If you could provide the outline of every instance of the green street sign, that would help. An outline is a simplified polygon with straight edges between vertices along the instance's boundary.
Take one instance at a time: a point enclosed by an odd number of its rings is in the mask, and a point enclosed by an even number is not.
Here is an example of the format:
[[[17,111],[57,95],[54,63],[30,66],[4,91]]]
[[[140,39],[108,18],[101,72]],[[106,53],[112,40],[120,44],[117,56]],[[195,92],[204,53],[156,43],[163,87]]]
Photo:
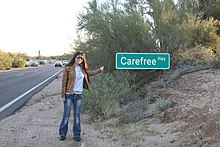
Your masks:
[[[116,66],[116,69],[169,69],[170,67],[170,54],[168,53],[116,53],[116,58],[115,62]]]

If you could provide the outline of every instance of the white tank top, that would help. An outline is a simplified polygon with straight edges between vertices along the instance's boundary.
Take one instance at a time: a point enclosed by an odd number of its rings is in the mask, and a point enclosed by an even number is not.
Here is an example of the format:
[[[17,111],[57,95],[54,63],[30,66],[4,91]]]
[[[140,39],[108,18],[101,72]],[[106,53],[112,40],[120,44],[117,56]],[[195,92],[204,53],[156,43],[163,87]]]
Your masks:
[[[82,94],[83,88],[84,75],[82,71],[80,66],[76,66],[75,69],[76,77],[73,89],[73,93],[78,94]]]

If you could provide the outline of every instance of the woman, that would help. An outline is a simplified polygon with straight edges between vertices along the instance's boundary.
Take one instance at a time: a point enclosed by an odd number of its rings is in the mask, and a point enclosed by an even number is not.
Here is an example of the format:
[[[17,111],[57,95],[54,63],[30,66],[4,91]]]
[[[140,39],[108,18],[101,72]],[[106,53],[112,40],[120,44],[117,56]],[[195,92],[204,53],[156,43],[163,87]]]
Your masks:
[[[92,76],[102,72],[104,70],[104,66],[99,68],[99,69],[93,71],[89,71],[84,52],[76,52],[70,62],[65,66],[63,71],[62,86],[62,90],[61,99],[64,104],[64,111],[62,120],[59,129],[59,139],[64,141],[68,130],[68,123],[70,115],[71,107],[72,103],[74,107],[74,117],[73,134],[74,138],[77,142],[81,140],[80,135],[81,131],[80,120],[80,113],[82,102],[82,96],[83,88],[87,89],[88,91],[90,82],[89,80],[89,76]]]

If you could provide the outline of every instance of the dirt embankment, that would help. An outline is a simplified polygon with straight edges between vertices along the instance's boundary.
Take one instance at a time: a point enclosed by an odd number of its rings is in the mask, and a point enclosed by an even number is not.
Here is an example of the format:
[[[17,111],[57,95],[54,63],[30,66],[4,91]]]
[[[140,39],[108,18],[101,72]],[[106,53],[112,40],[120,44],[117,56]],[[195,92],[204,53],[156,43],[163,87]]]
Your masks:
[[[164,115],[160,116],[161,113],[154,113],[157,114],[154,118],[160,118],[159,124],[155,124],[152,126],[162,126],[164,133],[162,136],[167,136],[176,134],[173,140],[171,139],[167,146],[194,146],[198,147],[203,146],[220,146],[220,134],[219,136],[220,128],[220,70],[210,69],[184,75],[177,80],[171,83],[167,88],[156,89],[152,92],[148,94],[151,99],[158,98],[170,99],[170,100],[174,101],[174,106],[166,110]]]
[[[174,81],[165,88],[152,89],[151,85],[147,85],[146,88],[148,97],[147,99],[155,100],[162,99],[168,99],[172,101],[173,105],[165,110],[160,110],[155,103],[147,104],[146,102],[147,107],[142,106],[144,111],[139,113],[147,114],[139,120],[132,123],[127,122],[123,123],[121,117],[117,118],[112,118],[108,120],[100,122],[91,122],[88,116],[82,114],[82,140],[80,143],[76,143],[72,138],[72,125],[73,119],[71,116],[67,138],[64,142],[57,139],[58,133],[58,128],[61,120],[63,109],[62,104],[59,99],[60,95],[61,77],[59,77],[37,94],[23,107],[13,115],[5,119],[0,122],[0,138],[1,146],[5,147],[24,146],[46,146],[51,147],[65,146],[112,147],[124,146],[157,147],[182,147],[189,146],[198,147],[202,146],[207,147],[211,146],[216,147],[220,146],[220,88],[220,70],[215,70],[209,69],[185,75]],[[138,105],[133,106],[138,107]]]

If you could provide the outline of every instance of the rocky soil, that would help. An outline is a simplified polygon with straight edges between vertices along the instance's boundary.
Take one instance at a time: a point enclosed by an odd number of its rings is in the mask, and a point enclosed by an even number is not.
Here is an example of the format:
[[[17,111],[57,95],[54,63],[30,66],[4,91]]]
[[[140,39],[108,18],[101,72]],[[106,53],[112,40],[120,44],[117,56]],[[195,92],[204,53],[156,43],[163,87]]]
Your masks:
[[[220,146],[220,77],[220,70],[209,69],[184,75],[167,86],[163,88],[152,88],[151,84],[145,86],[147,98],[133,104],[126,106],[128,111],[122,111],[125,115],[107,120],[103,121],[92,122],[88,115],[82,114],[82,141],[78,143],[72,139],[72,125],[73,119],[71,116],[67,138],[64,142],[57,139],[58,133],[58,129],[61,119],[63,111],[62,103],[60,101],[61,75],[40,92],[35,95],[28,103],[14,114],[0,122],[0,138],[1,146],[5,147],[44,146],[52,147],[61,146],[68,146],[75,147],[79,146],[98,147],[116,147],[120,146],[139,147],[184,147],[188,146],[193,147],[216,147]],[[132,107],[138,107],[137,111],[130,111]],[[133,119],[124,119],[131,115]]]
[[[20,109],[14,114],[0,121],[0,146],[3,147],[59,147],[63,146],[68,147],[91,147],[105,146],[107,147],[118,146],[118,144],[108,139],[105,139],[105,135],[100,133],[97,128],[95,124],[91,124],[88,120],[86,115],[82,115],[82,142],[75,142],[72,136],[73,117],[71,117],[67,137],[65,141],[61,141],[57,138],[59,125],[61,121],[63,110],[63,105],[60,100],[61,86],[61,75],[41,91],[35,95]]]

